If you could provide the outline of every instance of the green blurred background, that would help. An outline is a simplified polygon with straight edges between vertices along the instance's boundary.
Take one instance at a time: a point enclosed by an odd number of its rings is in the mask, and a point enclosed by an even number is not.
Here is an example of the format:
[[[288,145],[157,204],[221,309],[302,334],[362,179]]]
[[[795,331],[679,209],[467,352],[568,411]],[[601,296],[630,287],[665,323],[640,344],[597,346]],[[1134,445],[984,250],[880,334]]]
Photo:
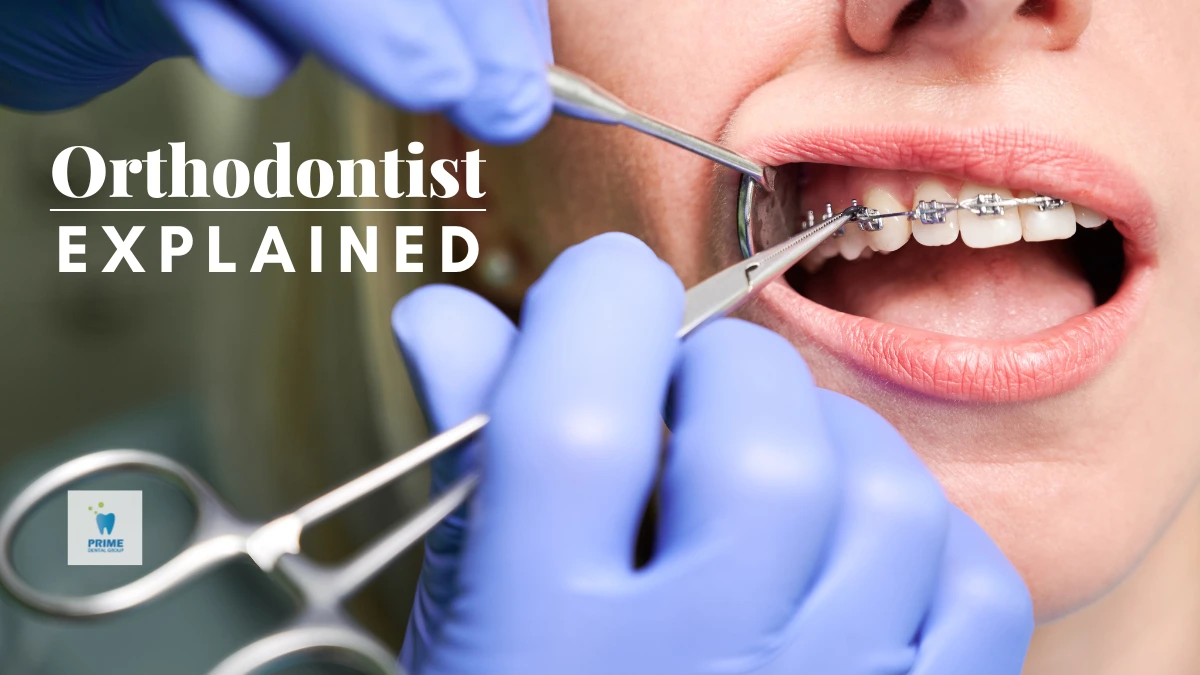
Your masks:
[[[123,88],[76,110],[41,116],[0,110],[0,481],[0,497],[5,503],[35,475],[70,457],[99,449],[125,447],[162,452],[194,467],[245,516],[267,519],[401,451],[426,435],[387,328],[387,307],[423,279],[337,273],[337,227],[352,223],[348,214],[58,214],[49,209],[115,205],[107,199],[73,200],[58,194],[51,181],[51,165],[60,151],[74,145],[92,146],[110,159],[144,157],[146,152],[186,140],[190,155],[211,161],[234,157],[250,163],[273,155],[275,141],[291,141],[297,158],[369,158],[372,133],[388,147],[401,147],[394,137],[410,135],[358,94],[311,63],[271,98],[253,101],[235,98],[210,84],[189,61],[159,64]],[[186,675],[207,672],[221,657],[283,622],[292,603],[247,564],[222,570],[151,606],[101,621],[65,623],[31,615],[5,596],[0,608],[0,670],[7,675]],[[144,476],[118,475],[81,484],[80,488],[143,489],[145,568],[67,567],[64,495],[45,504],[20,531],[17,567],[43,590],[82,593],[110,588],[170,557],[185,541],[192,516],[189,505],[172,487]],[[418,507],[425,497],[427,476],[419,474],[306,536],[304,547],[320,560],[335,561]],[[397,649],[402,638],[420,555],[412,551],[353,602],[354,615]],[[99,273],[112,251],[101,226],[148,226],[135,249],[147,273]],[[247,272],[266,225],[280,224],[299,273]],[[58,226],[89,225],[88,273],[58,273]],[[158,272],[160,225],[186,225],[194,231],[195,247],[170,275]],[[207,273],[207,229],[221,224],[223,257],[240,265],[233,276]],[[307,274],[307,233],[309,225],[325,225],[325,274]],[[210,204],[156,202],[137,189],[119,207],[202,207]],[[334,668],[300,668],[285,672],[344,672]],[[261,200],[246,198],[236,206],[253,209]]]

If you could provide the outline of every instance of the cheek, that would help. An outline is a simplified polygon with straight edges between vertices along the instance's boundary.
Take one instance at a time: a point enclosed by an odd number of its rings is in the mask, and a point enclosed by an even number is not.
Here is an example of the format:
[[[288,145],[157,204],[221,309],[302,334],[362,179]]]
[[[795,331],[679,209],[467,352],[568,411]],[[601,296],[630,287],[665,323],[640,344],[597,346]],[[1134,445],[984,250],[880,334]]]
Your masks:
[[[525,235],[544,251],[546,262],[564,248],[604,232],[619,231],[631,234],[648,243],[690,286],[706,271],[715,236],[737,243],[734,215],[736,180],[719,174],[711,163],[627,129],[600,126],[572,120],[557,119],[528,147],[530,169],[537,177],[536,223],[525,224]],[[723,201],[729,205],[714,210],[713,200]]]
[[[600,125],[557,117],[534,141],[522,148],[524,170],[532,175],[536,223],[521,223],[528,246],[541,251],[540,259],[545,263],[564,248],[604,232],[621,231],[637,236],[651,246],[690,285],[711,269],[706,266],[715,237],[729,240],[731,246],[736,244],[735,212],[737,177],[707,160],[625,128]],[[669,119],[670,112],[655,114]],[[714,209],[714,199],[723,205]]]

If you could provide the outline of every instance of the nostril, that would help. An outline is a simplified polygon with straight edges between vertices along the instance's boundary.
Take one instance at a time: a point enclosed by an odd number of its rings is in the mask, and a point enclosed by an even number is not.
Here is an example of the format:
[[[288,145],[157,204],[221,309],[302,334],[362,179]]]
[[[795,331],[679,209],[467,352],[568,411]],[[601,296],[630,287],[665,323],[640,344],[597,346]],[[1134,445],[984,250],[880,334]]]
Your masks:
[[[845,23],[848,36],[860,48],[867,52],[882,53],[894,49],[905,51],[909,47],[923,45],[945,53],[970,54],[971,58],[958,61],[975,67],[1005,58],[1002,52],[1008,49],[1040,48],[1050,50],[1068,49],[1077,43],[1089,23],[1093,0],[843,0],[845,7]]]
[[[1018,15],[1024,17],[1044,17],[1049,16],[1052,12],[1052,3],[1047,0],[1026,0],[1017,11]]]
[[[1092,0],[1025,0],[1017,10],[1017,16],[1036,26],[1040,34],[1044,36],[1042,44],[1047,48],[1054,50],[1068,49],[1077,43],[1089,24],[1092,10]]]
[[[928,12],[932,4],[932,0],[913,0],[901,10],[894,23],[893,30],[901,30],[916,25]]]
[[[943,29],[959,26],[978,12],[978,7],[972,10],[971,3],[988,2],[992,0],[912,0],[898,13],[893,26],[893,32],[900,32],[923,23]]]

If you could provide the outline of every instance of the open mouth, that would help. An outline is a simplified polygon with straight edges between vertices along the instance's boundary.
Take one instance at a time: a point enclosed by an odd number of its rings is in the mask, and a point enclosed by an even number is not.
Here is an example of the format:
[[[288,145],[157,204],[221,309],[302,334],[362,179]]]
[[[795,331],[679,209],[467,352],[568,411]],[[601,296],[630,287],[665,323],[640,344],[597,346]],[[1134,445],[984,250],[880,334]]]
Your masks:
[[[1112,299],[1125,273],[1124,241],[1107,216],[1085,206],[1068,203],[1050,210],[1031,205],[998,209],[993,215],[978,215],[968,210],[950,211],[936,223],[899,217],[881,219],[877,232],[848,227],[845,236],[827,240],[788,275],[789,284],[802,295],[830,309],[891,324],[965,338],[1022,339],[1080,316]],[[859,195],[863,205],[884,214],[912,211],[921,202],[958,203],[986,195],[1032,197],[1033,191],[1013,192],[1007,187],[980,185],[941,176],[804,163],[779,174],[800,183],[801,208],[821,211],[825,203],[849,203],[850,195]]]
[[[846,363],[917,392],[948,399],[996,402],[1022,400],[1058,394],[1082,383],[1114,358],[1140,312],[1153,269],[1153,220],[1144,195],[1122,174],[1074,147],[1043,139],[1036,146],[1047,150],[1041,164],[1030,154],[1027,140],[1016,141],[1021,153],[1011,152],[1012,134],[991,134],[993,148],[979,148],[980,137],[953,139],[938,133],[939,150],[917,141],[903,147],[892,133],[874,149],[869,135],[830,148],[819,139],[771,139],[758,155],[775,153],[781,179],[800,196],[800,211],[824,212],[827,202],[839,211],[854,200],[881,213],[911,212],[921,202],[962,203],[985,194],[1005,198],[1050,195],[1068,201],[1058,208],[1008,207],[995,214],[979,215],[968,210],[951,211],[942,223],[885,217],[878,232],[847,226],[845,236],[826,240],[781,282],[764,292],[762,302],[792,338],[815,342]],[[947,145],[963,142],[990,160],[968,163],[938,166]]]

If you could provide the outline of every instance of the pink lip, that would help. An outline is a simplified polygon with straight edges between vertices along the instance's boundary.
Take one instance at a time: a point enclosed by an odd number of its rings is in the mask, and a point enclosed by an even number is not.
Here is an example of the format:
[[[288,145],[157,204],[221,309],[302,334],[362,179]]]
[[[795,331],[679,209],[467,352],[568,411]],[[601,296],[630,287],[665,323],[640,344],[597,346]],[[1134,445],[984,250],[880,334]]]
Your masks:
[[[986,340],[962,338],[881,322],[832,310],[806,299],[781,282],[763,291],[760,304],[844,362],[919,393],[946,399],[985,402],[1013,402],[1055,395],[1080,385],[1112,361],[1141,314],[1154,277],[1156,226],[1152,201],[1129,173],[1095,152],[1067,139],[1035,133],[1025,128],[991,127],[963,131],[891,125],[861,129],[823,129],[732,141],[733,148],[769,165],[808,162],[935,173],[983,184],[1034,190],[1088,206],[1111,216],[1125,239],[1127,272],[1119,292],[1105,304],[1053,328],[1019,340]]]

